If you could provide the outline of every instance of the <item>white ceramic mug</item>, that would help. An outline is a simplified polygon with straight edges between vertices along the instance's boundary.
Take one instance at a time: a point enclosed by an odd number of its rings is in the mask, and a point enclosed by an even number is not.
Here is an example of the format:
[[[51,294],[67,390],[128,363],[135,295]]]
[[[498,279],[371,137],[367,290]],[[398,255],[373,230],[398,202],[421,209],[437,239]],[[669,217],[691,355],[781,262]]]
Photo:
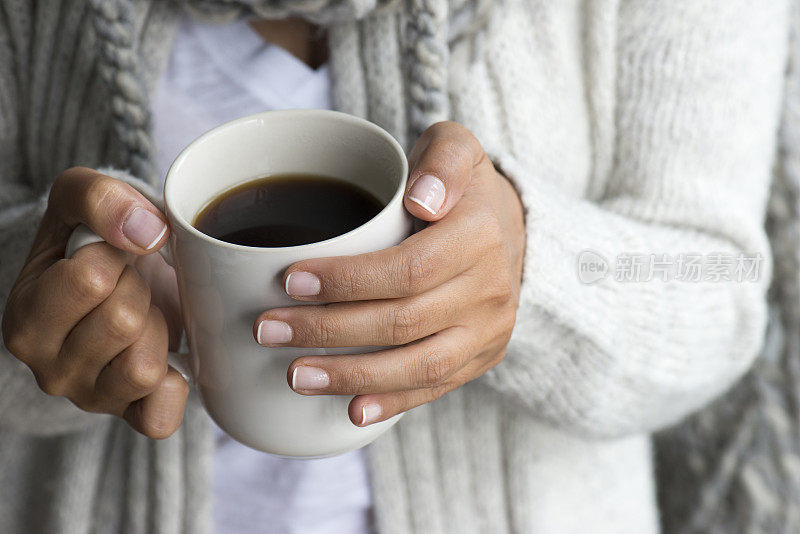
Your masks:
[[[164,207],[171,230],[169,241],[160,252],[176,270],[183,317],[190,354],[181,361],[172,353],[169,361],[197,386],[207,412],[222,429],[243,444],[269,453],[294,457],[323,457],[346,452],[368,444],[393,425],[399,416],[363,428],[354,426],[346,413],[351,396],[331,395],[301,396],[288,387],[286,373],[292,360],[302,355],[336,354],[368,351],[377,347],[353,349],[261,348],[251,334],[255,319],[263,310],[299,304],[287,296],[281,283],[284,270],[293,263],[308,258],[359,254],[392,246],[406,238],[412,232],[412,220],[402,203],[408,169],[404,151],[392,136],[372,123],[343,113],[321,110],[268,111],[226,123],[202,135],[181,152],[169,170],[164,187]],[[205,235],[192,226],[195,217],[207,203],[222,192],[251,179],[279,173],[305,173],[338,177],[367,189],[386,206],[374,218],[354,230],[322,242],[282,248],[258,248],[227,243]],[[67,248],[67,258],[79,247],[102,239],[81,225],[73,233]]]

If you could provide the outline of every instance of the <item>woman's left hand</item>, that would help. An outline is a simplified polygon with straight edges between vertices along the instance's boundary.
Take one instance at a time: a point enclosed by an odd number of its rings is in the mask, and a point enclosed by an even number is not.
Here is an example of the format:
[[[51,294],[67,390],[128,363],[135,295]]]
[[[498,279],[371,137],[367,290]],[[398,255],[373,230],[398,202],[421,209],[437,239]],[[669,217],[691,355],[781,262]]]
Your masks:
[[[460,124],[449,122],[434,124],[419,139],[409,157],[411,170],[404,200],[407,211],[430,224],[395,247],[355,256],[321,258],[298,262],[287,269],[283,280],[289,296],[300,301],[329,303],[323,306],[296,306],[265,311],[255,320],[253,334],[263,346],[324,347],[397,346],[365,354],[304,356],[293,361],[286,376],[292,389],[303,395],[334,394],[356,395],[349,405],[349,418],[358,426],[369,425],[435,399],[479,376],[502,360],[515,322],[525,241],[522,205],[512,185],[498,173],[474,136]]]

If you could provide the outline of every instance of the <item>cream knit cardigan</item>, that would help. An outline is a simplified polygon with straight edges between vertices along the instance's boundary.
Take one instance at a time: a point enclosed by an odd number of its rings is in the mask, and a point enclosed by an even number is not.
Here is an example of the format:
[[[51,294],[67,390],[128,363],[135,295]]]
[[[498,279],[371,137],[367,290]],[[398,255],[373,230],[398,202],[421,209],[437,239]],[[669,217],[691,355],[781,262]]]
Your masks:
[[[717,397],[748,370],[759,351],[766,322],[765,295],[772,269],[763,221],[771,175],[788,38],[788,0],[509,0],[497,4],[485,26],[451,40],[447,83],[449,116],[470,128],[519,191],[526,210],[527,247],[518,320],[506,359],[488,374],[437,401],[414,410],[368,449],[377,528],[380,533],[550,533],[645,534],[658,532],[649,433],[677,421]],[[209,483],[212,445],[207,416],[192,395],[180,431],[165,441],[149,441],[113,417],[83,413],[66,400],[41,394],[27,368],[3,350],[0,358],[0,533],[202,533],[211,530]],[[110,174],[130,181],[124,147],[114,129],[107,73],[99,69],[92,12],[82,0],[0,0],[0,305],[4,301],[28,251],[54,176],[72,164],[107,167]],[[409,148],[414,140],[405,103],[410,86],[401,62],[403,15],[397,7],[329,25],[335,108],[378,122]],[[765,259],[757,282],[618,282],[611,278],[586,286],[576,276],[576,257],[588,248],[612,260],[622,253],[760,253]],[[135,1],[136,50],[146,88],[152,89],[163,66],[177,15],[174,2]]]

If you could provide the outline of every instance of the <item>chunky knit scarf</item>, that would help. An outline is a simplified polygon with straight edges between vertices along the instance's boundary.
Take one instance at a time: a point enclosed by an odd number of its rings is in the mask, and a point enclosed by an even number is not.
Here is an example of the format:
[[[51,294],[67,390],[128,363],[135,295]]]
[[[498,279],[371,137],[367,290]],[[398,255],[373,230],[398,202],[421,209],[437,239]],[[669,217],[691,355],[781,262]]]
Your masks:
[[[411,131],[418,134],[430,125],[448,117],[447,70],[449,41],[473,30],[491,8],[492,0],[184,0],[185,7],[193,14],[210,20],[225,21],[240,17],[279,18],[298,15],[321,25],[361,18],[378,9],[401,9],[406,16],[403,57],[408,85],[407,113]],[[135,44],[135,34],[132,16],[134,0],[91,0],[98,39],[101,75],[110,88],[115,133],[123,144],[124,156],[134,174],[146,179],[152,176],[153,149],[150,134],[150,116]]]
[[[318,23],[324,23],[361,18],[375,9],[398,3],[398,0],[186,0],[187,7],[196,14],[222,21],[244,16],[252,16],[271,19],[291,17],[303,17]]]

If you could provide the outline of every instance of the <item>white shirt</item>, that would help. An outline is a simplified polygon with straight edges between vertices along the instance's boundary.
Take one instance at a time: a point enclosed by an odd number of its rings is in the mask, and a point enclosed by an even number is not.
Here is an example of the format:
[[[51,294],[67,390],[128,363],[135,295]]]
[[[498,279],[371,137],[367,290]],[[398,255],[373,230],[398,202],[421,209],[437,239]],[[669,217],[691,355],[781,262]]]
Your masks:
[[[152,99],[154,137],[157,149],[157,162],[162,177],[181,149],[202,133],[222,123],[241,116],[267,110],[295,108],[330,108],[330,80],[326,65],[314,70],[278,46],[266,43],[244,21],[226,25],[205,24],[186,17],[180,23],[169,63]],[[361,450],[331,458],[314,460],[290,460],[256,451],[238,443],[215,426],[216,448],[213,473],[214,517],[217,534],[291,533],[330,534],[364,534],[371,531],[371,497],[365,459]]]

